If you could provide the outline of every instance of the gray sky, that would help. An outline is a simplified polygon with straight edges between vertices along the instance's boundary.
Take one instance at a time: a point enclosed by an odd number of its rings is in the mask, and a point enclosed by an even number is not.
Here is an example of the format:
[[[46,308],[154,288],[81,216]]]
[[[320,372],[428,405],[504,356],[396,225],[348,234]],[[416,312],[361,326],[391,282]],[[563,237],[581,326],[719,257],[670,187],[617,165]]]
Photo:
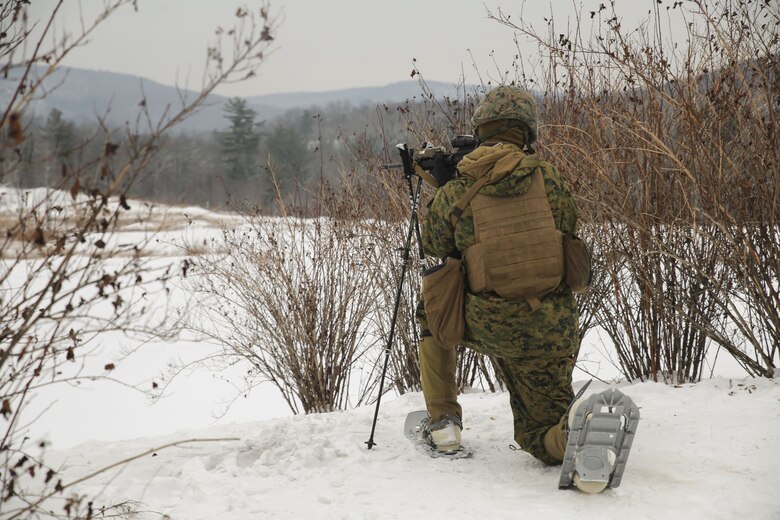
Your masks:
[[[514,55],[518,53],[512,30],[486,18],[486,11],[500,8],[518,19],[523,12],[525,20],[544,31],[545,19],[553,9],[557,25],[564,27],[579,5],[587,12],[608,0],[557,1],[457,0],[272,0],[271,9],[279,19],[273,53],[260,68],[257,77],[241,84],[223,87],[218,93],[244,96],[293,91],[321,91],[363,86],[378,86],[409,79],[414,60],[426,79],[455,82],[462,76],[470,83],[499,79],[499,72],[511,69]],[[165,84],[199,85],[206,51],[216,25],[229,25],[238,6],[260,4],[236,0],[138,0],[138,13],[129,8],[116,13],[96,31],[89,45],[76,51],[65,65],[141,75]],[[86,19],[94,18],[95,8],[103,3],[98,0],[65,0],[63,15],[57,26],[57,33],[78,31],[80,5]],[[616,0],[618,13],[631,22],[645,16],[656,0]],[[31,19],[38,19],[52,9],[56,0],[32,0]],[[533,45],[522,45],[519,52],[527,58],[533,58],[537,51]]]

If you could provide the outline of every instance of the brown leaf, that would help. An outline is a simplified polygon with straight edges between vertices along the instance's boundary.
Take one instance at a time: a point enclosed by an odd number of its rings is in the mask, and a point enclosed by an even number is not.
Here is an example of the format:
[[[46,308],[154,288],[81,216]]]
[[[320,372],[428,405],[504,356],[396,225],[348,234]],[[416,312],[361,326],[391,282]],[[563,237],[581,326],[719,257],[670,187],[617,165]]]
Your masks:
[[[119,145],[114,143],[108,142],[105,146],[105,155],[107,156],[114,155],[118,149]]]
[[[75,356],[74,352],[73,347],[70,347],[67,349],[66,360],[71,361],[75,361]]]
[[[62,237],[58,238],[55,245],[54,254],[59,254],[63,251],[66,239],[63,235]]]
[[[41,227],[37,227],[33,235],[33,243],[39,246],[44,246],[45,244],[45,239],[43,231]]]
[[[128,205],[126,195],[122,194],[120,197],[120,205],[123,209],[128,210],[132,208]]]
[[[11,478],[10,480],[9,478],[7,485],[5,486],[6,490],[6,494],[3,498],[3,503],[11,499],[16,493],[14,488],[15,488],[16,479],[15,478]]]
[[[44,483],[48,483],[54,476],[56,473],[53,469],[49,469],[47,472]]]
[[[410,77],[414,78],[417,73],[417,71],[413,69],[411,72]]]
[[[54,490],[56,491],[54,492],[61,492],[65,489],[64,488],[62,484],[62,480],[60,479],[55,486]]]
[[[2,403],[2,407],[0,409],[0,414],[1,414],[5,417],[12,413],[12,412],[9,399],[4,399]]]
[[[186,278],[188,273],[188,272],[193,265],[194,264],[187,259],[185,259],[182,264],[182,277]]]
[[[115,364],[113,363],[109,363],[104,366],[104,368],[105,370],[110,371],[115,369]]]
[[[101,249],[105,248],[106,244],[102,239],[100,239],[96,241],[95,244],[96,247]]]
[[[78,193],[79,193],[80,189],[80,181],[78,177],[77,177],[73,185],[70,189],[70,193],[71,197],[75,200]]]
[[[25,140],[24,133],[21,123],[21,118],[18,112],[13,112],[9,117],[9,126],[8,135],[15,144],[19,145]]]

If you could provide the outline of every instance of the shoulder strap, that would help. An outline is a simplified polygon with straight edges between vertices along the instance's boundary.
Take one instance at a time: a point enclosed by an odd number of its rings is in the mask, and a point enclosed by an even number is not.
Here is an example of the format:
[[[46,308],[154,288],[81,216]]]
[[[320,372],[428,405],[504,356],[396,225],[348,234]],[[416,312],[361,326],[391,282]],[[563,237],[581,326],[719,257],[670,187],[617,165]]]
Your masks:
[[[453,226],[454,227],[460,219],[461,216],[466,207],[481,188],[484,186],[488,179],[487,174],[476,181],[468,190],[453,209],[450,215],[450,219]]]
[[[464,210],[478,192],[486,183],[490,175],[484,175],[475,182],[461,198],[451,212],[450,217],[451,222],[454,227],[460,219]],[[516,168],[538,168],[541,163],[535,155],[528,155],[522,159]]]

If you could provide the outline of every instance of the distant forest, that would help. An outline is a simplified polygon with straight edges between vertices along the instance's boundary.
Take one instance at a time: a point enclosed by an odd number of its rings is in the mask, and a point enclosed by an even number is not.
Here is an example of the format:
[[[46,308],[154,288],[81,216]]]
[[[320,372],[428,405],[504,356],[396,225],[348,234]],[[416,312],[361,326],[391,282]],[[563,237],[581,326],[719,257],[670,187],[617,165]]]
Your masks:
[[[401,104],[355,106],[344,103],[329,104],[323,108],[291,109],[269,120],[261,120],[244,98],[232,98],[223,106],[223,114],[229,124],[222,131],[202,132],[186,132],[166,135],[154,162],[149,165],[141,181],[132,186],[129,196],[168,204],[197,205],[209,208],[225,208],[229,203],[238,203],[272,211],[270,203],[278,197],[298,203],[304,202],[317,186],[336,183],[345,172],[368,174],[382,162],[398,162],[395,146],[401,140],[412,139],[409,145],[418,146],[423,139],[430,139],[431,132],[413,122],[415,114],[432,114],[428,107],[430,100],[418,99]],[[26,130],[27,138],[20,151],[22,157],[18,183],[22,188],[45,186],[68,188],[60,185],[70,171],[81,171],[87,158],[98,156],[103,147],[115,148],[118,162],[140,137],[127,128],[109,128],[97,121],[88,125],[68,120],[58,109],[51,109],[49,113],[30,121]],[[426,121],[429,130],[442,126]],[[438,132],[444,140],[448,131]],[[93,171],[97,179],[101,171]]]

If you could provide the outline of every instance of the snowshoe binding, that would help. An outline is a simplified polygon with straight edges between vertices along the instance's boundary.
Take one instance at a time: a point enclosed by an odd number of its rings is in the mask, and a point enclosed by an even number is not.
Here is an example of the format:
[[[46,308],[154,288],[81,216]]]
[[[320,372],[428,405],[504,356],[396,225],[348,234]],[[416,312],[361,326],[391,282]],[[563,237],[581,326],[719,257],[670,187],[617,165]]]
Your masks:
[[[404,429],[405,436],[414,441],[420,449],[430,456],[436,458],[460,459],[469,457],[474,453],[471,449],[460,442],[459,433],[462,428],[461,424],[443,425],[433,425],[436,431],[432,431],[430,417],[426,410],[410,412],[406,419]],[[447,437],[446,441],[438,443],[434,441],[438,433],[444,433],[443,437]],[[437,428],[437,426],[444,426],[444,428]]]
[[[638,408],[631,399],[615,389],[608,389],[573,404],[568,419],[569,428],[568,439],[559,482],[559,488],[568,488],[572,483],[581,491],[588,493],[599,493],[607,487],[617,488],[621,482],[640,416]]]

